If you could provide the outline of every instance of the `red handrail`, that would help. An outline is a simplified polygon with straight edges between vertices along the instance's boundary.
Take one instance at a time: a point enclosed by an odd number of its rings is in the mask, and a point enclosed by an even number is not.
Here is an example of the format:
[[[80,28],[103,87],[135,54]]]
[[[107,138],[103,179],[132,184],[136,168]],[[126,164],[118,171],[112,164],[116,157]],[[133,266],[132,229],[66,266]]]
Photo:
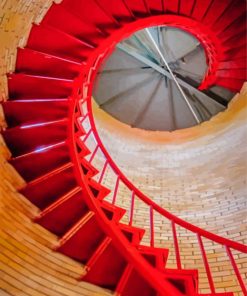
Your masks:
[[[81,102],[86,104],[87,108],[85,115],[80,107],[79,109],[82,113],[82,117],[88,115],[90,126],[89,132],[85,136],[86,139],[92,133],[98,148],[94,155],[100,150],[106,158],[100,178],[100,183],[103,179],[104,175],[107,166],[111,167],[117,176],[112,203],[115,204],[117,196],[118,188],[120,180],[132,193],[130,213],[130,222],[132,225],[134,209],[134,199],[138,198],[148,206],[150,210],[150,245],[154,247],[154,227],[153,212],[155,211],[170,221],[172,226],[173,236],[177,265],[178,269],[182,268],[180,256],[179,247],[176,230],[176,225],[177,225],[193,233],[198,237],[198,241],[201,251],[203,261],[208,279],[210,289],[213,293],[215,291],[214,284],[206,254],[203,244],[202,238],[208,239],[225,247],[227,251],[231,263],[241,288],[244,293],[246,292],[240,273],[231,252],[231,249],[244,253],[247,253],[247,246],[215,234],[194,225],[174,215],[158,205],[143,193],[136,187],[132,183],[122,172],[115,163],[104,146],[100,138],[95,125],[92,109],[92,102],[91,100],[93,88],[93,83],[102,60],[111,52],[114,45],[114,40],[110,45],[108,41],[108,46],[104,46],[91,57],[83,71],[81,77],[81,81],[87,81],[82,84],[81,91],[83,98]],[[105,51],[101,50],[105,47]]]

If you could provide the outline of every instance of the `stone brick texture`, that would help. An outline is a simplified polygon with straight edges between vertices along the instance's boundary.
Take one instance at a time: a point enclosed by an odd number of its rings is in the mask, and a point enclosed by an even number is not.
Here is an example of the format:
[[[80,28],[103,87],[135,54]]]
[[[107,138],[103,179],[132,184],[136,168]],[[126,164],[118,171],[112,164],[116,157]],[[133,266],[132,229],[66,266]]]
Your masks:
[[[246,219],[247,215],[246,198],[247,189],[246,185],[247,177],[247,132],[246,128],[247,116],[247,107],[246,84],[242,89],[241,94],[237,94],[230,104],[227,110],[217,115],[209,121],[195,127],[173,132],[152,132],[135,129],[117,121],[100,109],[94,103],[94,115],[99,134],[105,146],[115,162],[122,171],[132,182],[138,188],[163,208],[183,219],[204,229],[235,241],[247,244],[247,234]],[[238,286],[224,248],[207,240],[203,240],[217,290],[222,293],[227,289],[234,292],[238,295],[242,295]],[[191,269],[196,268],[200,269],[200,288],[202,292],[208,293],[209,289],[196,235],[180,227],[177,227],[181,255],[183,267]],[[170,222],[159,214],[155,212],[155,246],[169,248],[170,252],[168,267],[176,267],[173,240],[173,236]],[[150,208],[136,197],[134,215],[134,225],[146,228],[146,233],[142,242],[149,245],[150,237],[150,223],[149,214]],[[127,223],[131,200],[131,191],[120,182],[117,199],[117,204],[127,209],[127,213],[123,218]],[[109,167],[102,182],[113,191],[116,180],[116,176]],[[234,254],[243,275],[246,279],[247,256],[243,254]],[[100,155],[95,160],[95,165],[99,168],[103,166],[104,158]],[[107,198],[112,200],[112,195]]]

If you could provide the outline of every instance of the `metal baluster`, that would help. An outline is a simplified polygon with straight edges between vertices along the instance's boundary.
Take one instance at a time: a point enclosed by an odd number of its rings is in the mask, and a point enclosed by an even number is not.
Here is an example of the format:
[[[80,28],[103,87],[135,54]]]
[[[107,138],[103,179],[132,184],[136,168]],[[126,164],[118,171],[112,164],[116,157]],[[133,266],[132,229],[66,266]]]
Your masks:
[[[241,288],[243,293],[243,295],[247,295],[247,290],[244,283],[240,273],[237,265],[234,258],[230,248],[227,246],[225,246],[227,254],[229,258],[235,273]]]
[[[208,280],[211,292],[211,293],[215,293],[215,289],[213,280],[208,261],[205,250],[202,240],[201,236],[198,233],[197,236],[201,252],[203,259],[203,261],[205,268]]]
[[[101,173],[98,183],[101,183],[103,178],[108,164],[108,160],[106,160]]]
[[[133,220],[134,208],[135,197],[135,193],[136,192],[132,191],[131,201],[130,214],[129,221],[129,225],[132,225]]]
[[[87,133],[83,140],[83,142],[87,142],[86,141],[90,135],[92,131],[92,128],[90,128],[90,129]]]
[[[154,225],[153,210],[153,206],[150,206],[150,246],[153,247],[154,247]]]
[[[119,185],[120,178],[118,174],[117,178],[114,191],[112,202],[112,204],[115,204],[116,200],[117,193]]]
[[[180,252],[179,247],[177,236],[176,227],[176,223],[175,225],[174,221],[171,221],[172,227],[173,236],[175,251],[176,259],[177,267],[178,269],[182,269],[181,262]]]
[[[95,156],[99,148],[99,144],[97,144],[89,160],[89,163],[91,163]]]

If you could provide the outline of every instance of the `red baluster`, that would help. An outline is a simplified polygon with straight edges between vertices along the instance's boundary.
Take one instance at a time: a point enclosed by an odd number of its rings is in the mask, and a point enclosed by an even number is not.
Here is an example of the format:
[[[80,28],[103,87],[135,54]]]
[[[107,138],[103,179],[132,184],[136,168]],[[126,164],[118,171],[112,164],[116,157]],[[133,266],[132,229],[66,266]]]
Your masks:
[[[211,292],[211,293],[215,293],[215,289],[213,280],[209,265],[206,254],[202,240],[201,236],[198,233],[197,235],[199,244],[203,259],[203,261],[205,268],[209,284]]]
[[[226,250],[231,263],[237,278],[243,293],[243,295],[247,295],[247,290],[244,283],[240,273],[238,267],[232,254],[231,249],[227,246],[226,245]]]
[[[153,206],[150,206],[150,246],[153,247],[154,247],[154,225],[153,210]]]
[[[117,193],[119,185],[120,178],[118,175],[117,178],[114,191],[112,202],[112,204],[115,204],[116,200]]]
[[[89,163],[91,163],[95,156],[99,148],[99,145],[97,144],[89,160]]]
[[[135,193],[136,192],[132,191],[131,201],[130,214],[129,221],[129,225],[132,225],[133,220],[134,206],[135,197]]]
[[[174,242],[175,251],[176,259],[177,267],[178,269],[182,269],[181,262],[180,252],[179,247],[177,236],[176,227],[176,225],[173,220],[171,223],[172,225],[173,238]]]
[[[90,128],[90,129],[87,133],[83,140],[83,142],[87,142],[86,141],[92,132],[92,128]]]
[[[106,160],[101,173],[98,183],[101,183],[103,178],[108,164],[108,160]]]

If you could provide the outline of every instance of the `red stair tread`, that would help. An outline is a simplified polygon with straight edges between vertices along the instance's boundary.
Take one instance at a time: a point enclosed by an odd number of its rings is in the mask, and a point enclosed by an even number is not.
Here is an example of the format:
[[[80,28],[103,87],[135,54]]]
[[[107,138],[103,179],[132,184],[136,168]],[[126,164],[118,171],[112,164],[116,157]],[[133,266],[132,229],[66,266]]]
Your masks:
[[[198,271],[196,270],[188,270],[182,269],[184,270],[174,269],[167,269],[167,268],[163,270],[164,278],[168,280],[181,292],[185,295],[195,295],[198,291]]]
[[[11,159],[10,162],[26,181],[28,182],[37,178],[69,162],[70,158],[68,152],[68,146],[63,142],[54,146],[48,147],[45,149],[27,154]]]
[[[100,28],[104,28],[104,30],[110,30],[117,27],[117,25],[114,19],[99,7],[95,1],[87,1],[75,0],[71,1],[69,0],[65,0],[60,4],[63,6],[69,11],[81,18],[82,21],[90,24],[94,24],[95,26],[99,26]],[[93,11],[93,13],[89,14],[88,11]]]
[[[4,112],[8,127],[12,127],[23,124],[40,123],[50,121],[58,120],[64,118],[68,116],[68,99],[63,99],[51,100],[45,99],[37,100],[15,100],[11,101],[11,100],[7,101],[2,104]],[[19,111],[22,110],[22,112]]]
[[[104,232],[101,229],[93,212],[88,212],[78,223],[71,228],[71,230],[66,233],[60,241],[60,245],[57,248],[58,251],[70,257],[83,263],[87,262],[95,252],[99,244],[101,243],[105,236]]]
[[[116,289],[117,293],[118,293],[123,296],[135,296],[139,295],[146,296],[156,296],[157,292],[148,284],[146,280],[141,277],[139,273],[134,270],[133,268],[128,265],[125,270],[125,271],[122,276],[121,281],[119,281],[119,285]]]
[[[130,10],[133,12],[134,16],[139,17],[141,17],[149,15],[149,12],[143,0],[125,0],[126,3]]]
[[[104,36],[98,28],[94,25],[87,22],[83,22],[82,19],[71,13],[62,5],[58,5],[53,3],[52,7],[49,9],[42,22],[42,24],[46,24],[53,27],[58,29],[83,41],[89,42],[95,45],[101,41]]]
[[[126,212],[126,210],[124,209],[111,204],[109,202],[105,201],[101,201],[99,204],[101,208],[109,220],[112,220],[116,222],[120,221],[120,220],[124,215]]]
[[[91,178],[88,182],[89,187],[92,192],[93,196],[99,200],[103,200],[111,191],[106,187],[100,184],[96,181],[92,179]]]
[[[119,223],[119,228],[131,244],[137,246],[139,245],[144,235],[145,231],[144,229],[125,224]]]
[[[116,287],[123,273],[127,263],[123,257],[112,243],[110,238],[106,238],[101,244],[95,252],[91,259],[87,262],[86,267],[87,272],[85,276],[82,277],[83,280],[102,287],[107,288],[114,290]]]
[[[109,13],[116,19],[121,23],[122,22],[133,20],[133,15],[131,11],[125,3],[124,1],[118,1],[117,5],[112,5],[112,1],[110,0],[101,0],[97,2],[100,3],[101,7],[106,7],[108,12]]]
[[[192,10],[194,6],[195,0],[180,0],[180,10],[179,12],[181,15],[190,16],[192,12]]]
[[[58,199],[47,208],[44,209],[36,219],[36,222],[53,233],[59,236],[63,235],[88,212],[88,208],[85,204],[84,198],[80,188],[74,188],[74,189]]]
[[[27,184],[27,186],[20,191],[26,197],[34,204],[42,210],[47,207],[54,202],[59,198],[77,186],[74,176],[72,163],[67,164],[58,168],[43,176]]]
[[[164,268],[166,264],[168,258],[169,250],[161,248],[157,248],[148,246],[144,246],[140,245],[139,247],[138,245],[138,250],[142,255],[151,265],[157,269],[162,270],[164,270]]]
[[[72,86],[72,81],[70,80],[59,79],[47,77],[39,76],[35,76],[23,74],[10,74],[8,77],[8,81],[9,93],[10,99],[29,99],[62,98],[62,99],[67,97],[71,94]]]
[[[20,72],[26,74],[44,76],[57,78],[68,79],[73,79],[78,76],[81,68],[81,64],[66,59],[60,58],[56,56],[45,53],[27,48],[18,48],[16,66],[16,73]]]
[[[2,133],[5,140],[13,155],[14,156],[19,156],[28,153],[41,150],[47,146],[50,146],[61,142],[65,140],[67,136],[67,126],[68,124],[67,119],[63,120],[34,125],[25,125],[12,128],[8,129]]]
[[[29,36],[27,47],[35,50],[44,52],[53,55],[79,63],[81,63],[86,60],[89,54],[94,48],[94,46],[78,39],[63,32],[55,29],[51,27],[43,25],[33,25],[32,29]],[[39,37],[42,36],[42,38]]]

